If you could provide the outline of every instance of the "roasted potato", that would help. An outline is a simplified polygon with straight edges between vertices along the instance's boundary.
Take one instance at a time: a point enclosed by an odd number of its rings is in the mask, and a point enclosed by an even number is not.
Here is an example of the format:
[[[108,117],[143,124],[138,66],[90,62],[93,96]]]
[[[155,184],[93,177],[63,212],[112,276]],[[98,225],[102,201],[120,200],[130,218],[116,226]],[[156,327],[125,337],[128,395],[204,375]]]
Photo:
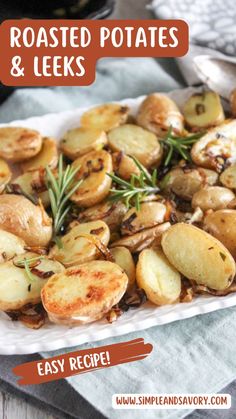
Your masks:
[[[218,94],[209,90],[208,92],[196,93],[189,98],[185,104],[183,110],[183,114],[186,122],[189,127],[193,129],[205,129],[211,127],[216,126],[222,123],[225,118],[223,108],[221,104],[220,98]]]
[[[236,189],[236,164],[230,166],[225,170],[224,170],[220,176],[220,182],[226,187],[232,189]]]
[[[12,162],[20,162],[29,159],[33,157],[40,152],[42,145],[42,137],[38,131],[27,128],[6,126],[8,127],[0,127],[0,157]]]
[[[225,165],[226,164],[232,164],[236,162],[236,120],[227,120],[221,125],[211,129],[193,145],[191,152],[191,156],[193,160],[196,164],[207,168],[216,170],[221,172]]]
[[[110,238],[110,232],[108,226],[102,221],[99,220],[81,224],[74,225],[70,231],[61,238],[62,246],[58,248],[58,245],[53,246],[50,252],[50,257],[60,261],[63,265],[67,266],[71,266],[87,262],[97,258],[100,254],[95,244],[87,238],[80,236],[84,234],[87,235],[94,235],[105,247],[108,243]]]
[[[219,210],[208,214],[204,219],[204,226],[205,230],[215,237],[224,244],[224,246],[228,249],[236,260],[236,210],[224,209],[223,210]]]
[[[89,152],[94,151],[100,150],[106,145],[108,141],[106,133],[103,130],[99,129],[79,127],[79,128],[72,129],[66,132],[60,142],[60,148],[63,153],[69,158],[73,160]]]
[[[79,222],[83,223],[91,221],[100,220],[104,221],[108,226],[111,232],[117,231],[120,227],[120,225],[124,216],[127,211],[127,207],[120,201],[112,203],[113,202],[106,201],[81,211],[78,217]]]
[[[30,303],[33,304],[39,303],[41,299],[40,293],[42,288],[53,273],[59,273],[65,271],[62,265],[55,261],[51,261],[47,260],[47,262],[39,262],[39,263],[33,272],[34,279],[31,283],[24,268],[14,265],[14,261],[10,261],[0,264],[0,309],[4,311],[13,310],[17,310]],[[43,274],[45,275],[47,272],[46,279],[43,278]],[[17,257],[23,259],[23,255]]]
[[[55,169],[57,165],[58,161],[58,153],[56,141],[54,138],[50,137],[44,137],[43,140],[42,147],[39,153],[34,157],[21,164],[21,169],[22,167],[23,172],[32,171],[38,170],[47,168],[45,167],[47,166],[51,168],[51,169]]]
[[[43,205],[46,209],[50,204],[49,193],[46,186],[45,177],[45,171],[39,170],[34,171],[26,172],[24,174],[20,175],[13,180],[10,185],[13,191],[17,193],[22,191],[26,197],[29,196],[41,199]]]
[[[230,99],[231,110],[233,117],[236,117],[236,89],[235,89],[231,92]]]
[[[208,186],[201,189],[194,194],[192,200],[191,204],[194,209],[198,207],[202,209],[201,210],[205,211],[209,209],[216,210],[222,209],[227,207],[228,205],[235,197],[234,193],[230,189],[219,186]]]
[[[16,255],[20,255],[24,253],[25,253],[25,249],[26,245],[24,241],[24,240],[9,232],[2,230],[0,230],[0,263],[4,262],[11,259]]]
[[[134,285],[136,276],[136,270],[133,258],[130,251],[127,248],[123,247],[116,247],[111,249],[111,253],[114,259],[114,262],[123,269],[126,274],[128,278],[128,283],[127,290],[128,290],[132,289],[133,285]]]
[[[114,129],[109,132],[108,137],[109,145],[113,151],[123,152],[128,155],[136,157],[144,166],[149,167],[155,164],[159,164],[161,160],[162,154],[162,149],[158,140],[156,136],[152,133],[138,126],[130,124],[126,124]]]
[[[28,246],[34,246],[43,247],[48,245],[52,236],[52,221],[45,211],[42,206],[33,204],[33,203],[23,196],[11,194],[0,195],[0,229],[7,231],[18,236],[24,240]]]
[[[136,271],[137,283],[140,288],[144,289],[148,299],[153,303],[160,306],[167,304],[172,304],[177,302],[180,296],[181,290],[181,277],[179,273],[169,262],[161,249],[155,248],[157,249],[145,249],[140,253]]]
[[[72,166],[75,168],[80,167],[80,168],[76,176],[78,180],[79,179],[83,179],[83,182],[73,195],[72,194],[71,200],[77,204],[82,207],[89,207],[93,205],[97,204],[104,200],[109,193],[111,187],[112,179],[106,174],[112,172],[112,159],[110,154],[107,151],[101,150],[88,153],[84,156],[80,157],[74,161]]]
[[[65,272],[52,276],[42,290],[41,295],[44,307],[48,314],[50,320],[55,323],[71,325],[74,324],[86,324],[102,318],[114,305],[118,303],[127,289],[128,281],[128,277],[118,265],[108,261],[94,261],[69,268]]]
[[[0,158],[0,192],[1,194],[4,190],[7,184],[10,182],[12,175],[11,171],[8,165],[4,160]]]
[[[128,117],[129,112],[129,108],[127,106],[123,106],[119,104],[111,103],[101,105],[93,108],[85,112],[80,119],[80,123],[83,128],[90,128],[102,130],[106,132],[110,130],[119,126],[120,125],[125,123]]]
[[[203,285],[216,290],[223,290],[230,286],[236,273],[235,261],[225,246],[215,238],[199,228],[192,225],[181,223],[170,226],[163,236],[161,242],[164,253],[172,265],[187,278],[194,281],[198,284]]]
[[[133,159],[122,152],[116,152],[112,154],[113,166],[114,171],[115,171],[118,176],[125,180],[130,180],[132,174],[139,176],[140,175],[140,171]]]
[[[164,204],[157,202],[147,202],[142,204],[141,204],[139,212],[135,208],[131,208],[125,215],[122,221],[121,226],[121,231],[122,235],[131,235],[140,231],[146,228],[152,227],[158,224],[162,224],[165,220],[166,212],[166,207]]]
[[[180,111],[175,103],[167,96],[159,93],[155,93],[150,95],[144,100],[139,109],[137,117],[137,123],[144,128],[154,133],[158,136],[161,137],[165,136],[169,128],[172,127],[174,133],[181,134],[183,130],[183,117]]]

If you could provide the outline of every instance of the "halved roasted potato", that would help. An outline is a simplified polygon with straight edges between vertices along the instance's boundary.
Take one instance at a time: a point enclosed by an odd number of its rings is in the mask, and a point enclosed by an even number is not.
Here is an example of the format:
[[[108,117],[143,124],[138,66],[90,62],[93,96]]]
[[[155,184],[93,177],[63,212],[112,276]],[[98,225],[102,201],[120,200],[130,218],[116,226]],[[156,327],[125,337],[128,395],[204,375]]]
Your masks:
[[[161,137],[165,136],[169,128],[172,127],[174,133],[181,134],[183,130],[183,117],[180,111],[174,101],[167,96],[159,93],[155,93],[148,96],[142,103],[139,109],[137,117],[137,123],[144,128],[155,133],[156,135]]]
[[[220,182],[226,187],[232,189],[236,189],[236,164],[230,166],[220,174]]]
[[[35,205],[24,196],[11,194],[0,195],[0,229],[7,231],[16,235],[23,239],[28,246],[34,246],[43,247],[48,245],[52,236],[52,220],[41,205]]]
[[[45,170],[38,170],[34,171],[25,172],[24,174],[20,175],[13,180],[10,185],[13,191],[17,193],[22,191],[26,195],[37,198],[41,199],[42,203],[45,208],[49,206],[50,202],[49,193],[46,186],[45,177]]]
[[[20,255],[24,253],[25,253],[25,249],[26,245],[24,241],[19,237],[7,231],[1,230],[0,231],[0,263],[4,262],[11,259],[16,255]]]
[[[106,174],[112,172],[112,160],[111,156],[108,152],[103,150],[88,153],[85,155],[80,157],[73,162],[72,166],[75,168],[80,167],[80,168],[76,175],[76,179],[83,179],[83,182],[73,195],[72,194],[71,200],[77,204],[82,207],[89,207],[93,205],[97,204],[104,200],[109,193],[111,187],[112,179]]]
[[[162,149],[156,135],[138,126],[130,124],[125,124],[114,129],[109,132],[108,137],[109,145],[113,151],[123,152],[128,155],[136,157],[144,166],[149,167],[155,164],[160,163],[162,155]]]
[[[131,253],[127,248],[123,247],[116,247],[111,249],[111,253],[114,259],[114,262],[123,269],[126,274],[128,278],[128,285],[127,289],[130,290],[133,286],[135,282],[136,274],[136,270],[133,258]]]
[[[228,287],[232,282],[236,272],[235,261],[227,249],[222,243],[212,236],[204,231],[192,225],[182,223],[178,223],[170,227],[163,236],[161,242],[164,253],[172,265],[187,278],[194,281],[198,284],[206,285],[210,288],[217,290],[222,290]]]
[[[120,225],[124,216],[127,211],[126,205],[119,201],[117,202],[112,202],[106,201],[86,209],[80,212],[78,218],[79,222],[83,223],[91,221],[100,220],[104,221],[108,226],[111,232],[113,232],[120,228]]]
[[[198,165],[219,171],[222,171],[226,163],[231,164],[236,162],[236,120],[227,120],[221,125],[211,129],[199,140],[193,145],[191,152],[191,156],[194,162]]]
[[[205,211],[210,209],[215,210],[226,208],[228,205],[235,197],[234,193],[229,189],[224,187],[218,186],[208,186],[201,189],[194,194],[192,200],[191,204],[194,209],[198,207],[202,209],[201,210]]]
[[[72,227],[70,231],[61,238],[62,245],[59,248],[57,244],[51,249],[49,254],[51,258],[54,258],[62,263],[66,266],[72,266],[78,264],[84,263],[96,259],[100,255],[99,251],[94,243],[82,235],[90,235],[95,236],[105,247],[108,243],[110,238],[110,232],[108,227],[103,221],[99,220],[86,223],[79,224]]]
[[[11,171],[8,165],[4,160],[0,158],[0,192],[1,194],[4,190],[7,184],[10,182],[12,175]]]
[[[140,171],[139,169],[132,158],[122,152],[116,152],[112,154],[113,166],[114,171],[115,171],[118,176],[125,180],[130,180],[132,174],[139,176],[140,175]]]
[[[219,210],[208,214],[204,219],[204,227],[209,233],[215,237],[224,244],[224,246],[228,249],[236,260],[236,210],[224,209],[223,210]]]
[[[164,204],[157,202],[147,202],[142,204],[141,204],[139,212],[135,208],[131,208],[125,215],[122,221],[121,226],[121,233],[124,235],[131,235],[140,231],[146,228],[152,227],[158,224],[162,224],[165,220],[166,211],[166,207]]]
[[[69,158],[73,160],[89,152],[94,151],[100,150],[107,144],[108,140],[106,134],[103,130],[94,128],[88,128],[80,127],[78,128],[72,129],[68,131],[64,134],[62,139],[60,142],[60,148],[63,153]]]
[[[29,159],[39,153],[41,149],[42,145],[42,137],[38,131],[27,128],[7,126],[8,127],[0,127],[0,157],[12,162],[20,162]]]
[[[17,310],[30,303],[33,304],[37,304],[41,299],[41,290],[47,281],[49,277],[56,273],[63,272],[64,269],[62,265],[55,261],[50,261],[48,260],[46,265],[43,266],[43,261],[38,264],[34,271],[34,280],[31,282],[24,268],[15,266],[13,261],[9,261],[1,264],[0,267],[0,310],[6,311],[11,310]],[[42,271],[47,278],[43,278]],[[17,257],[23,259],[24,255]]]
[[[65,272],[52,277],[43,288],[41,294],[44,307],[48,314],[50,320],[55,323],[71,325],[76,324],[86,324],[100,319],[116,304],[120,301],[127,288],[128,282],[128,278],[124,271],[116,264],[108,261],[94,261],[69,268]]]
[[[50,167],[52,169],[56,168],[58,161],[58,153],[56,141],[54,138],[50,137],[44,137],[43,140],[42,147],[39,153],[34,157],[27,161],[22,163],[21,166],[23,172],[32,171],[38,170],[47,168],[46,167],[46,166]]]
[[[144,289],[148,299],[155,304],[160,306],[167,304],[172,304],[177,302],[180,296],[181,290],[181,277],[179,272],[171,265],[161,249],[156,248],[154,249],[145,249],[140,253],[136,271],[137,283],[140,288]]]
[[[236,117],[236,89],[234,89],[231,93],[230,97],[230,101],[231,109],[233,117]]]
[[[201,129],[212,127],[221,124],[225,118],[219,95],[217,93],[210,91],[205,92],[193,94],[186,102],[183,109],[183,114],[186,122],[189,127],[195,129]]]
[[[82,127],[87,128],[99,129],[107,132],[108,131],[120,125],[125,123],[128,117],[129,111],[129,107],[118,104],[112,103],[107,104],[101,105],[93,108],[85,112],[80,119],[80,123]]]

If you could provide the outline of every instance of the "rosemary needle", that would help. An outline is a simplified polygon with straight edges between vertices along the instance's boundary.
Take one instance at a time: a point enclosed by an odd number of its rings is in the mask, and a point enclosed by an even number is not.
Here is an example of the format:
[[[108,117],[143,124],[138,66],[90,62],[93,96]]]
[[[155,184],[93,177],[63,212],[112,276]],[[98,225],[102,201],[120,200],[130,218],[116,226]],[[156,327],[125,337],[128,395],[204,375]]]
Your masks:
[[[25,270],[27,276],[30,282],[31,282],[35,281],[36,277],[34,274],[33,275],[30,268],[30,264],[33,262],[40,261],[45,257],[41,256],[37,256],[39,257],[26,258],[22,258],[24,259],[17,261],[16,266],[20,267],[22,266]]]

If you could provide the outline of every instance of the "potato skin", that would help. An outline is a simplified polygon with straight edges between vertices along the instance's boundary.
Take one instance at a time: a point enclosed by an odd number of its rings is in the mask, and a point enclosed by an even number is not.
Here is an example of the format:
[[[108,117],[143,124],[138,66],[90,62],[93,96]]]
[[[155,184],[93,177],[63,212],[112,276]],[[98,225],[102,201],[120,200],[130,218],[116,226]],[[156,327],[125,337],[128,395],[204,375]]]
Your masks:
[[[132,174],[134,174],[138,176],[140,175],[140,171],[139,169],[132,158],[122,152],[116,152],[112,154],[112,156],[113,166],[114,170],[118,176],[125,180],[130,180]]]
[[[101,220],[105,222],[108,226],[111,232],[116,231],[120,229],[120,225],[124,216],[127,211],[127,207],[123,203],[119,201],[114,203],[107,201],[105,201],[84,210],[79,213],[78,220],[79,222],[84,223],[92,221]]]
[[[236,89],[234,89],[231,93],[230,97],[230,101],[231,109],[233,117],[236,117]]]
[[[1,194],[4,190],[6,186],[10,181],[12,176],[12,173],[8,165],[4,160],[0,158],[0,192]]]
[[[127,248],[123,247],[115,247],[110,250],[112,255],[114,258],[114,262],[123,269],[126,274],[128,278],[128,283],[127,290],[131,290],[134,285],[136,276],[136,270],[133,258],[131,253]]]
[[[222,209],[227,207],[228,205],[235,197],[234,193],[230,189],[219,186],[209,186],[201,189],[194,194],[192,200],[192,207],[195,208],[200,207],[204,211],[209,209],[216,210]]]
[[[236,164],[230,166],[223,171],[220,176],[220,182],[226,187],[232,189],[236,189]]]
[[[203,285],[216,290],[225,290],[232,282],[236,272],[235,262],[232,256],[224,245],[214,237],[202,230],[192,225],[181,223],[177,223],[169,228],[162,237],[161,245],[166,256],[172,265],[181,273],[186,277],[194,281],[198,284]]]
[[[0,127],[0,157],[1,157],[11,162],[20,162],[29,159],[39,153],[41,149],[42,145],[42,137],[38,131],[27,128],[17,127],[10,127]]]
[[[181,277],[178,271],[171,265],[161,249],[145,249],[140,253],[136,271],[137,285],[144,290],[148,299],[155,304],[160,306],[167,304],[172,304],[178,301],[181,290]]]
[[[166,134],[171,125],[174,133],[179,134],[183,131],[183,117],[180,111],[175,103],[167,96],[159,93],[155,93],[148,96],[142,103],[139,109],[137,117],[137,123],[144,128],[156,134],[157,136],[162,137]]]
[[[11,194],[0,195],[0,228],[16,235],[23,239],[29,247],[30,246],[43,247],[48,245],[52,236],[52,221],[43,208],[35,205],[24,196]]]
[[[197,93],[191,96],[187,101],[184,106],[183,113],[185,120],[188,126],[193,129],[202,129],[207,128],[221,124],[224,120],[224,112],[221,103],[219,95],[215,92],[209,91],[210,92]]]
[[[121,231],[122,235],[131,235],[146,228],[152,227],[158,224],[162,224],[165,220],[166,211],[166,207],[164,204],[157,202],[147,202],[140,205],[140,209],[138,212],[135,208],[131,208],[125,215],[122,221],[121,226]]]
[[[225,209],[223,210],[219,210],[209,214],[205,217],[204,222],[204,229],[219,240],[219,241],[223,243],[224,245],[229,251],[236,260],[236,210]]]

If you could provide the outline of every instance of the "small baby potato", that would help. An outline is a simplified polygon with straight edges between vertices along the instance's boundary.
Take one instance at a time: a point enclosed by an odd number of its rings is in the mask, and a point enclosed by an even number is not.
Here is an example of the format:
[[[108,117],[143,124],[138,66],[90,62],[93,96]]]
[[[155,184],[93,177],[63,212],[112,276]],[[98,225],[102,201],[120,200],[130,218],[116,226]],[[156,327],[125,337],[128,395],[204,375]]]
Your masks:
[[[230,166],[225,170],[224,170],[220,176],[220,182],[226,187],[232,189],[236,189],[236,164]]]
[[[44,137],[42,146],[41,150],[37,155],[26,162],[25,162],[21,164],[21,168],[23,172],[32,171],[38,170],[47,168],[46,167],[46,166],[50,167],[52,169],[56,168],[58,163],[58,153],[56,141],[54,138],[50,137]]]
[[[113,103],[104,104],[90,109],[83,114],[80,120],[80,123],[83,128],[90,128],[102,130],[106,132],[112,129],[117,127],[122,124],[124,124],[127,120],[129,112],[129,107],[118,104]]]
[[[0,128],[0,157],[1,157],[11,162],[20,162],[32,158],[40,152],[42,145],[42,137],[38,131],[27,128],[17,127],[13,127],[9,126]]]
[[[31,246],[44,247],[48,245],[52,236],[52,221],[41,205],[35,205],[24,196],[11,194],[4,194],[0,196],[0,229],[7,231],[16,235],[23,239],[26,242],[27,246]]]
[[[118,176],[125,180],[130,180],[132,174],[139,176],[140,175],[140,171],[133,159],[122,152],[116,152],[112,154],[113,166],[114,170]]]
[[[172,191],[178,196],[185,200],[190,201],[195,193],[205,185],[208,184],[212,185],[216,183],[218,178],[218,174],[213,171],[201,168],[196,168],[192,169],[183,167],[176,167],[169,172],[166,176],[167,182],[164,189],[168,192],[168,191]]]
[[[119,201],[114,203],[107,201],[102,203],[101,203],[81,211],[78,217],[79,222],[83,223],[91,221],[100,220],[104,221],[108,226],[111,232],[117,231],[120,227],[120,225],[124,216],[127,211],[126,205]]]
[[[169,228],[162,237],[161,245],[166,256],[172,265],[187,278],[196,282],[197,284],[204,285],[215,290],[223,290],[230,286],[236,273],[235,261],[227,249],[222,243],[212,236],[204,231],[190,224],[178,223]]]
[[[236,89],[234,89],[231,93],[230,98],[230,102],[231,110],[233,117],[236,117]]]
[[[135,208],[131,208],[125,215],[122,221],[121,226],[121,231],[122,235],[132,235],[144,229],[152,227],[158,224],[162,224],[165,220],[166,211],[166,207],[164,204],[157,202],[148,202],[141,204],[139,212]]]
[[[108,140],[105,132],[100,129],[79,127],[79,128],[71,129],[65,133],[60,143],[60,148],[63,153],[69,158],[73,160],[83,155],[92,151],[100,150],[107,144]]]
[[[219,173],[223,169],[226,163],[232,164],[236,162],[236,120],[227,120],[221,125],[211,129],[202,137],[194,144],[191,150],[191,156],[193,160],[196,164],[207,168],[217,170]]]
[[[20,255],[24,253],[25,253],[25,248],[26,244],[25,244],[24,240],[9,232],[2,230],[0,230],[0,263],[4,262],[11,259],[16,255]]]
[[[209,90],[208,92],[196,93],[191,96],[186,102],[183,110],[183,114],[186,122],[189,127],[196,130],[201,129],[212,127],[221,124],[225,118],[223,108],[221,104],[220,98],[218,94]]]
[[[111,253],[114,258],[114,262],[123,269],[127,276],[129,281],[128,280],[128,285],[127,290],[133,289],[132,288],[135,282],[136,274],[136,270],[134,262],[131,253],[127,248],[123,247],[117,247],[110,249]]]
[[[215,210],[226,208],[228,205],[235,197],[234,193],[230,189],[219,186],[208,186],[203,188],[196,192],[193,196],[191,205],[194,208],[200,207],[202,211],[206,211],[210,209]]]
[[[114,129],[109,132],[108,137],[109,145],[113,151],[123,152],[128,155],[136,157],[145,167],[149,167],[155,164],[159,164],[161,160],[162,154],[162,149],[158,140],[156,136],[152,133],[138,126],[130,124],[126,124]]]
[[[70,231],[61,238],[62,246],[59,248],[56,244],[50,251],[49,256],[57,260],[67,267],[87,262],[96,259],[100,255],[99,251],[93,242],[86,238],[81,236],[82,234],[95,236],[105,247],[108,243],[110,238],[110,232],[108,226],[102,221],[98,220],[92,222],[74,225]]]
[[[225,209],[223,210],[219,210],[209,214],[205,217],[204,222],[204,227],[209,233],[215,237],[224,244],[224,245],[230,252],[236,260],[236,210]]]
[[[12,175],[11,171],[8,165],[4,160],[0,158],[0,194],[3,192],[7,184],[10,182]]]
[[[97,204],[104,200],[109,193],[111,187],[112,181],[110,177],[106,174],[112,172],[112,160],[111,156],[106,150],[101,150],[88,153],[85,155],[75,160],[72,165],[73,168],[77,168],[79,166],[80,168],[76,175],[76,179],[83,179],[82,183],[76,191],[71,197],[71,200],[81,207],[89,207],[93,205]]]
[[[103,261],[99,260],[72,267],[60,274],[54,275],[46,284],[43,288],[41,294],[43,305],[48,314],[49,318],[53,323],[70,325],[77,324],[86,324],[101,319],[114,305],[118,303],[126,291],[128,283],[128,278],[124,271],[116,264],[108,261]]]
[[[177,303],[181,292],[181,277],[178,271],[171,265],[161,249],[145,249],[140,253],[136,271],[137,283],[140,288],[144,289],[148,299],[153,303],[159,306],[167,304]]]
[[[39,170],[27,172],[21,175],[16,178],[11,182],[11,186],[16,193],[19,186],[23,192],[28,195],[41,199],[43,205],[46,209],[50,204],[50,200],[48,191],[46,186],[45,179],[45,171]]]
[[[144,128],[154,133],[160,137],[164,137],[171,126],[175,134],[181,134],[183,130],[183,117],[180,111],[174,101],[164,94],[155,93],[148,96],[142,103],[139,109],[137,117],[137,123]]]

